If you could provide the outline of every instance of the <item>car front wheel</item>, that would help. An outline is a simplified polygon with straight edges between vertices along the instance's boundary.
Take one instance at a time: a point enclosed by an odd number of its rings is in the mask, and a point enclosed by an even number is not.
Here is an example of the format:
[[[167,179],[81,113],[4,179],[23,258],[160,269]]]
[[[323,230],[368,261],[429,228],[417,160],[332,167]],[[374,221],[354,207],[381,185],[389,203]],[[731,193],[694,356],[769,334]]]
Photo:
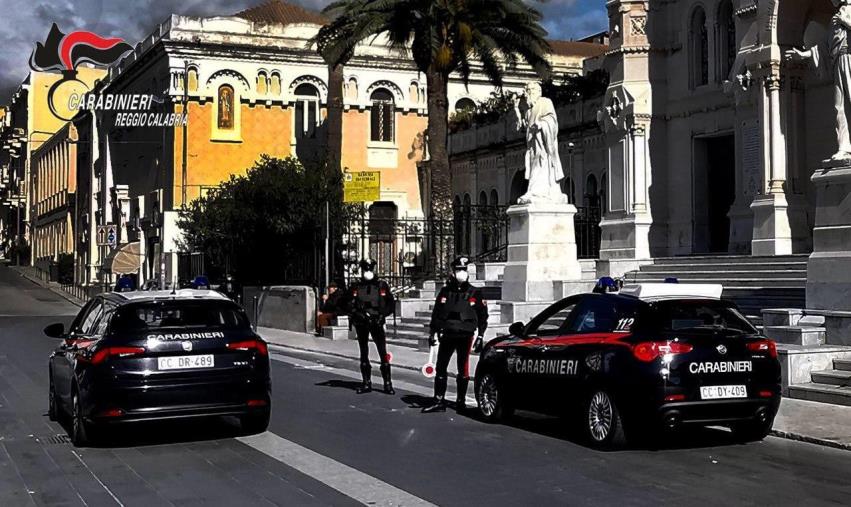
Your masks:
[[[505,391],[501,387],[500,383],[494,374],[490,373],[486,373],[481,378],[477,378],[475,385],[476,398],[479,409],[486,422],[499,422],[508,418],[512,415],[513,411],[506,399]]]
[[[596,390],[588,398],[585,405],[585,417],[584,425],[586,434],[593,446],[598,448],[607,449],[619,448],[626,445],[626,438],[621,415],[615,402],[608,392],[604,390]]]

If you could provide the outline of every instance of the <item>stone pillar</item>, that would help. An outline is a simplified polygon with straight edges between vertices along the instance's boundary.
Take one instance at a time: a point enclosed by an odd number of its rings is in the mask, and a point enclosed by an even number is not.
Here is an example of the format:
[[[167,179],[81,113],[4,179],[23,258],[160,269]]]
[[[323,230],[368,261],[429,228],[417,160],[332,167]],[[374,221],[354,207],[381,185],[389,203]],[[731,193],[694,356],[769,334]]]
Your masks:
[[[764,87],[759,103],[762,112],[765,147],[763,168],[765,184],[750,206],[753,216],[752,255],[758,256],[769,255],[787,255],[792,253],[792,237],[788,214],[788,205],[784,189],[786,170],[784,134],[781,130],[780,99],[781,82],[778,74],[771,74],[764,79]]]
[[[809,259],[807,274],[806,303],[808,309],[851,311],[851,166],[817,169],[811,179],[816,189],[816,216],[814,234],[814,249]]]
[[[578,261],[574,227],[575,205],[563,203],[531,203],[509,207],[507,213],[510,219],[507,258],[503,279],[502,298],[504,302],[501,306],[503,322],[526,321],[547,307],[553,301],[564,297],[565,285],[576,284],[577,291],[587,290],[581,283],[581,267]],[[569,286],[567,292],[572,292]]]

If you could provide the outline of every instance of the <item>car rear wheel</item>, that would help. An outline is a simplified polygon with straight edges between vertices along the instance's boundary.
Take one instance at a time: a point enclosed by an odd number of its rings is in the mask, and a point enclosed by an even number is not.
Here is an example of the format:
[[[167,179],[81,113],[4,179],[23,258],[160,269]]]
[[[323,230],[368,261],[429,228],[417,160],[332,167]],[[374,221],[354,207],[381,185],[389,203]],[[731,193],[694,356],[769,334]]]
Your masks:
[[[606,390],[596,390],[589,396],[585,405],[585,433],[594,447],[607,449],[618,448],[626,445],[626,437],[622,421],[621,415],[615,402]]]
[[[774,421],[772,417],[764,420],[757,419],[757,420],[739,423],[732,425],[731,428],[733,434],[736,439],[742,442],[749,442],[760,441],[766,438],[770,432]]]
[[[60,414],[60,410],[58,405],[56,396],[54,383],[51,375],[49,387],[48,400],[48,414],[49,420],[54,421],[58,421]]]
[[[243,433],[248,434],[257,434],[265,432],[269,426],[270,418],[270,411],[267,410],[259,413],[244,415],[240,417],[240,426]]]
[[[92,442],[93,434],[93,430],[92,425],[87,422],[84,417],[80,397],[75,389],[72,400],[72,407],[71,436],[72,444],[76,447],[83,447],[88,445]]]
[[[477,378],[475,385],[476,398],[479,409],[486,422],[498,422],[503,421],[508,418],[513,414],[513,410],[508,403],[506,399],[505,393],[495,375],[486,372],[481,378]]]

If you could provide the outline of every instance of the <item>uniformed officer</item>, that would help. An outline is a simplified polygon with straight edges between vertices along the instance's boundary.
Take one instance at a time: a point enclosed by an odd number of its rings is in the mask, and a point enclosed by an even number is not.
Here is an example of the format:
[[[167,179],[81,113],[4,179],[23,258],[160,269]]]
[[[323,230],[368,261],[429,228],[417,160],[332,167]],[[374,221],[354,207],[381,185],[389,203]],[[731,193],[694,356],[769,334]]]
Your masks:
[[[470,260],[466,257],[459,257],[452,264],[453,273],[446,286],[442,288],[436,299],[430,325],[430,345],[434,346],[437,342],[436,336],[440,338],[436,366],[434,404],[423,409],[425,413],[446,411],[445,394],[447,387],[447,368],[453,352],[456,354],[458,373],[456,378],[457,384],[457,393],[456,411],[463,412],[466,408],[466,393],[469,380],[469,355],[475,332],[476,336],[474,349],[479,352],[482,347],[484,334],[487,327],[488,312],[486,302],[482,297],[480,290],[469,283],[467,267]]]
[[[375,268],[377,263],[369,258],[360,262],[361,278],[349,289],[345,307],[356,331],[360,353],[360,364],[363,382],[357,390],[358,394],[371,392],[372,388],[371,379],[371,365],[369,359],[368,344],[370,333],[376,346],[380,359],[380,369],[384,383],[384,391],[388,394],[395,394],[391,379],[391,369],[386,346],[386,340],[384,328],[385,318],[394,312],[395,306],[395,300],[387,283],[376,278]]]

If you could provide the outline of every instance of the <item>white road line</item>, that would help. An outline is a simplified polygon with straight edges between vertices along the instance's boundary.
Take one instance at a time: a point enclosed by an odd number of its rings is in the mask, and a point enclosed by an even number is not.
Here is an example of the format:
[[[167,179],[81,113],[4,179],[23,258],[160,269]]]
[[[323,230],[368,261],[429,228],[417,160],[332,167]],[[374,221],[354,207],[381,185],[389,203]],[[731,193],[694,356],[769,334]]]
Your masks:
[[[375,506],[429,506],[433,504],[349,466],[322,455],[270,432],[266,432],[261,434],[236,438],[241,442],[309,476],[353,499],[366,505]]]
[[[76,458],[92,476],[106,492],[110,495],[117,505],[124,507],[124,505],[118,498],[101,480],[89,467],[84,461],[79,453],[73,450],[72,449],[72,453]]]

